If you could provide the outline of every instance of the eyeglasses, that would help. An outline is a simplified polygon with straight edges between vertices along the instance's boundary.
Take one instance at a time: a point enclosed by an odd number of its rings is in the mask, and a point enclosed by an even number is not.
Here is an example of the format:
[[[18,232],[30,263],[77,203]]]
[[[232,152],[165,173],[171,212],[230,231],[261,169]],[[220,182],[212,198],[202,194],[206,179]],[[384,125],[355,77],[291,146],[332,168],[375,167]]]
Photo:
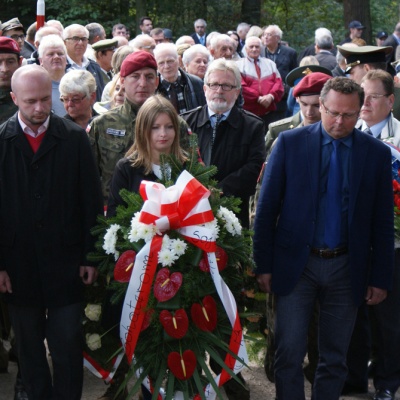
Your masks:
[[[10,38],[16,41],[21,40],[21,41],[25,39],[25,35],[23,34],[19,35],[15,35],[7,36]]]
[[[84,43],[88,41],[88,38],[86,37],[82,37],[74,36],[70,38],[66,38],[65,40],[70,40],[77,43],[80,41],[82,41]]]
[[[364,102],[376,102],[380,99],[384,97],[389,97],[389,95],[387,94],[373,94],[369,95],[366,95],[364,98]]]
[[[237,88],[236,85],[222,84],[214,83],[210,83],[206,85],[212,90],[216,90],[215,91],[219,89],[220,88],[224,91],[230,91]]]
[[[177,59],[168,59],[170,60],[162,61],[161,61],[157,63],[158,67],[164,67],[166,65],[170,66],[173,65],[176,61],[177,63]]]
[[[264,33],[263,35],[264,37],[268,37],[279,36],[273,33]]]
[[[84,97],[78,98],[79,97],[69,98],[65,98],[61,96],[60,99],[60,100],[62,103],[66,103],[70,102],[74,104],[78,104],[81,103],[84,98],[87,97],[86,94],[82,96]]]
[[[334,112],[330,111],[322,102],[322,105],[324,108],[327,115],[332,118],[337,119],[341,117],[345,120],[351,120],[357,118],[359,114],[359,112],[349,113],[342,113]]]

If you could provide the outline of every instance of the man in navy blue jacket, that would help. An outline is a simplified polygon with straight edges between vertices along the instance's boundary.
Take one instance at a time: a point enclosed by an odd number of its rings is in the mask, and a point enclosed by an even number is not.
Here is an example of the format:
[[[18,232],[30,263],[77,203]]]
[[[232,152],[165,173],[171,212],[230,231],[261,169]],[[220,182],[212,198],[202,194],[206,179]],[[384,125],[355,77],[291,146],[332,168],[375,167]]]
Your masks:
[[[320,311],[319,328],[319,348],[320,356],[313,387],[313,399],[338,400],[347,374],[346,355],[359,305],[365,300],[369,305],[377,304],[384,300],[391,287],[394,260],[393,199],[391,172],[391,154],[387,146],[354,128],[363,102],[363,93],[359,85],[346,78],[338,77],[328,81],[322,90],[320,101],[321,123],[281,133],[267,165],[260,195],[255,223],[254,250],[257,279],[262,290],[276,293],[276,337],[275,379],[278,400],[305,400],[302,364],[306,351],[307,332],[315,301],[319,302]],[[337,161],[335,169],[340,171],[337,202],[332,202],[331,188],[332,164],[333,158]],[[331,243],[332,235],[327,228],[336,225],[335,245]],[[332,219],[336,207],[339,216]]]

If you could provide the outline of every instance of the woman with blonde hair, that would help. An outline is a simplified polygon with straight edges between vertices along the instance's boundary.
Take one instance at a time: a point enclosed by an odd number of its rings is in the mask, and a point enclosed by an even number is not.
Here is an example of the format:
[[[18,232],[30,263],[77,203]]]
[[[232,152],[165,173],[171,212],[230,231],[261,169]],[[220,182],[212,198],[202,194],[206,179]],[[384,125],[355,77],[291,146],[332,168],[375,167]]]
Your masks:
[[[161,154],[174,155],[182,164],[186,159],[186,155],[180,145],[179,122],[178,116],[170,101],[159,95],[154,95],[147,100],[141,107],[137,116],[135,130],[135,142],[127,152],[124,158],[117,163],[110,186],[110,192],[108,202],[107,216],[111,216],[115,215],[117,205],[124,204],[119,192],[124,188],[130,191],[138,192],[142,180],[146,180],[155,181],[162,178],[161,165]]]

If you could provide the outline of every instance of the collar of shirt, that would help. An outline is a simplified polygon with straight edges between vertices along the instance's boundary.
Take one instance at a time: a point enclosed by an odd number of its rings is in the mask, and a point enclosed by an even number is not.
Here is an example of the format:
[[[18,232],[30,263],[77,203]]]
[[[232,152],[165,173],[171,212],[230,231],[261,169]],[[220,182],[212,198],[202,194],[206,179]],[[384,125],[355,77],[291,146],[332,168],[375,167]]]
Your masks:
[[[321,145],[323,146],[332,142],[335,140],[334,138],[330,136],[321,124],[321,130],[322,134]],[[353,131],[352,133],[345,137],[340,139],[341,143],[345,145],[350,148],[352,147],[353,139]]]
[[[369,128],[375,138],[377,138],[381,133],[384,127],[387,123],[390,117],[390,114],[389,116],[380,122],[374,125],[369,127],[365,121],[363,121],[361,129],[363,131]]]
[[[24,133],[34,138],[39,136],[45,132],[48,128],[49,124],[49,120],[50,116],[46,119],[44,123],[38,128],[38,132],[36,133],[29,127],[24,123],[20,117],[20,113],[18,111],[18,120],[22,129]]]
[[[319,53],[329,54],[332,54],[329,50],[321,49],[320,48]]]
[[[173,83],[170,82],[166,80],[160,75],[161,82],[165,89],[168,91],[170,90],[171,85],[176,84],[181,85],[181,75],[179,69],[178,71],[178,76],[177,80]]]
[[[215,126],[216,116],[215,118],[216,113],[209,108],[208,109],[208,113],[210,120],[212,128],[213,127]],[[231,111],[232,110],[225,111],[227,112],[222,113],[222,117],[220,121],[221,122],[227,119],[228,118]]]
[[[88,58],[84,55],[82,61],[82,65],[77,64],[75,61],[73,61],[67,54],[67,60],[70,65],[70,69],[79,69],[83,70],[86,69],[90,62]]]
[[[252,58],[251,58],[247,56],[246,59],[247,57],[248,61],[254,64],[256,63],[254,62],[258,62],[260,65],[260,57],[256,59]]]

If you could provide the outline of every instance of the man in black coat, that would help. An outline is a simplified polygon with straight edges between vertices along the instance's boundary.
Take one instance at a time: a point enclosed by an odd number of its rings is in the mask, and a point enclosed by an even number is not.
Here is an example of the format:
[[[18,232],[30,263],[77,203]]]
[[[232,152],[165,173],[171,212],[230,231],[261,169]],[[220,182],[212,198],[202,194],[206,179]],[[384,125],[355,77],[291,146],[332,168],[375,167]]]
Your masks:
[[[86,259],[86,255],[93,250],[94,240],[89,230],[96,222],[97,215],[103,211],[99,178],[85,130],[73,123],[51,114],[51,79],[46,70],[36,65],[27,65],[17,70],[12,77],[12,98],[20,110],[0,127],[0,291],[5,294],[16,339],[17,352],[23,381],[30,400],[80,400],[82,391],[83,373],[81,316],[83,295],[83,284],[91,284],[96,278],[96,268]],[[54,373],[52,378],[46,357],[45,338],[51,353]]]
[[[206,165],[216,165],[218,169],[215,178],[224,195],[242,198],[241,210],[238,216],[243,226],[249,227],[249,197],[254,194],[258,177],[265,158],[265,128],[262,120],[253,114],[239,108],[234,104],[239,95],[241,86],[241,77],[240,72],[235,62],[223,59],[219,59],[212,62],[207,70],[204,80],[204,88],[207,105],[182,115],[193,132],[198,135],[198,143],[201,156]]]

